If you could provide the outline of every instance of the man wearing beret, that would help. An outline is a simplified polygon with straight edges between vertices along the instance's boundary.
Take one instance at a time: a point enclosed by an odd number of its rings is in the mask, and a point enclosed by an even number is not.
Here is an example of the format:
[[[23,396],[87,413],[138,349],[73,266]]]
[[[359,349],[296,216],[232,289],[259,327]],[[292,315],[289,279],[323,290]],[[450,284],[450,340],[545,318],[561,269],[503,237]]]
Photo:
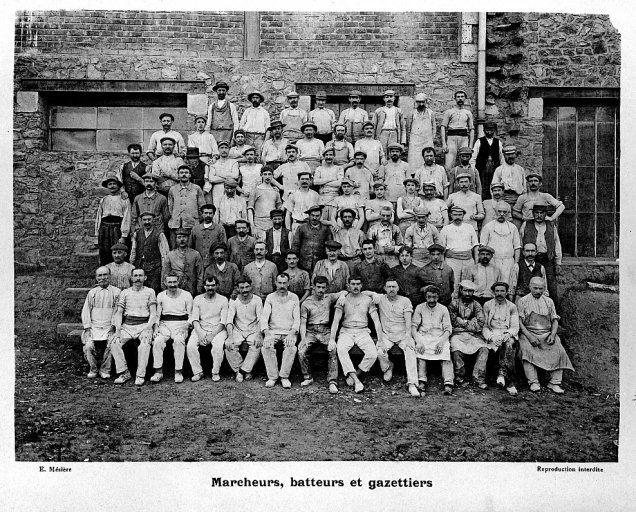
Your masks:
[[[164,195],[158,193],[156,188],[158,177],[151,173],[147,173],[143,179],[145,188],[144,192],[136,197],[133,204],[131,212],[131,230],[133,231],[141,226],[140,219],[140,214],[145,211],[154,212],[153,221],[157,227],[163,230],[166,228],[170,215],[167,199]]]
[[[318,166],[320,166],[322,154],[325,148],[323,141],[315,137],[315,134],[317,127],[313,122],[309,121],[300,126],[303,136],[296,143],[299,153],[299,161],[305,163],[310,169],[313,174]]]
[[[213,90],[217,96],[217,100],[211,102],[208,108],[208,114],[205,129],[210,131],[210,133],[217,142],[232,140],[234,130],[239,127],[239,122],[238,113],[235,105],[226,98],[229,87],[226,82],[220,81],[215,84]]]
[[[512,209],[512,216],[516,219],[523,221],[533,220],[532,209],[535,203],[540,203],[546,204],[550,207],[555,209],[554,213],[550,216],[546,216],[546,221],[551,222],[555,222],[565,209],[565,205],[550,194],[540,191],[543,179],[539,173],[531,172],[526,175],[527,187],[528,191],[520,195]]]
[[[514,207],[519,196],[526,191],[526,187],[525,172],[524,168],[515,163],[517,152],[516,146],[510,144],[503,146],[504,161],[500,166],[495,169],[492,182],[495,183],[502,183],[504,186],[504,195],[503,199],[512,207]],[[516,220],[515,223],[518,227],[519,224]]]
[[[418,93],[415,98],[416,109],[414,109],[411,115],[406,118],[406,128],[408,144],[408,157],[409,169],[412,174],[416,172],[423,164],[423,160],[422,151],[424,147],[433,147],[436,130],[435,113],[427,107],[430,99],[425,93]]]
[[[188,246],[196,250],[202,256],[204,267],[206,267],[211,263],[210,258],[210,247],[217,243],[227,243],[226,234],[224,228],[218,224],[214,222],[216,208],[213,204],[207,203],[200,207],[202,221],[194,226],[191,231]]]
[[[168,194],[168,206],[170,213],[170,219],[167,226],[171,229],[171,247],[175,247],[175,230],[180,227],[191,229],[201,221],[201,208],[205,203],[203,192],[200,187],[190,182],[190,168],[186,165],[181,165],[178,170],[179,183],[171,187]]]
[[[266,230],[264,236],[266,247],[266,258],[277,266],[279,272],[285,271],[285,257],[290,248],[290,241],[291,237],[290,230],[283,224],[284,214],[283,210],[275,209],[270,212],[270,217],[272,220],[272,227]]]
[[[310,189],[311,174],[309,169],[299,170],[297,174],[297,181],[301,187],[288,194],[282,206],[286,211],[285,222],[287,230],[289,230],[293,236],[299,225],[307,221],[307,215],[305,212],[311,207],[320,204],[320,195],[315,191]]]
[[[354,148],[354,157],[359,152],[366,154],[365,166],[370,170],[375,180],[380,177],[379,172],[380,166],[386,163],[386,152],[381,142],[373,137],[374,133],[374,125],[370,122],[363,123],[363,131],[364,137],[356,141]]]
[[[427,181],[433,181],[436,185],[436,197],[445,200],[448,198],[449,183],[448,179],[448,175],[444,167],[435,163],[436,152],[433,147],[425,147],[422,152],[424,163],[415,173],[414,177],[417,179],[420,184]]]
[[[326,91],[317,91],[315,99],[315,109],[309,112],[308,120],[316,125],[316,132],[315,137],[325,143],[327,143],[332,137],[333,126],[335,125],[336,121],[335,113],[330,109],[325,108],[327,97]]]
[[[132,238],[132,243],[130,256],[130,260],[136,268],[140,268],[144,270],[144,281],[146,286],[152,289],[158,294],[161,290],[161,276],[163,263],[170,249],[162,226],[157,226],[154,221],[155,215],[153,211],[142,211],[140,217],[142,226],[136,229]]]
[[[442,150],[445,154],[445,166],[446,170],[452,169],[455,165],[457,153],[460,147],[472,147],[474,139],[474,122],[472,113],[469,108],[465,105],[467,97],[465,90],[457,90],[454,95],[456,106],[449,109],[444,112],[441,127]]]
[[[245,130],[246,139],[246,143],[256,148],[259,155],[265,138],[266,132],[271,123],[270,116],[267,110],[260,105],[265,101],[264,97],[259,91],[255,90],[247,94],[247,99],[253,105],[245,109],[239,124],[239,128]]]
[[[474,265],[462,268],[459,278],[462,281],[470,281],[475,284],[474,297],[482,306],[487,301],[495,297],[491,286],[496,282],[503,281],[500,267],[491,261],[495,252],[493,248],[481,244],[478,248],[478,261]]]
[[[179,132],[172,130],[172,125],[174,121],[174,116],[169,113],[162,113],[159,117],[162,126],[162,130],[157,131],[152,134],[147,148],[146,154],[152,162],[163,154],[164,154],[164,149],[162,139],[169,138],[173,141],[173,148],[175,155],[182,157],[185,153],[186,145],[183,138]]]
[[[482,186],[482,198],[485,200],[491,198],[490,187],[495,169],[504,161],[501,141],[495,135],[497,128],[497,124],[491,120],[484,122],[484,136],[477,139],[473,147],[473,151],[470,163],[479,173]]]
[[[100,265],[105,265],[112,261],[111,247],[116,243],[124,243],[129,234],[131,225],[130,204],[128,200],[121,197],[120,192],[122,185],[121,181],[115,176],[110,176],[102,181],[102,187],[108,189],[109,194],[101,198],[98,206],[95,223],[95,235],[98,241]]]
[[[375,128],[374,137],[379,140],[386,152],[388,144],[396,142],[404,145],[407,143],[406,134],[406,124],[404,116],[400,108],[394,105],[396,96],[395,91],[389,89],[384,92],[383,97],[385,105],[375,110],[372,120]]]
[[[229,143],[226,141],[221,141],[218,145],[220,155],[216,162],[209,169],[209,173],[206,179],[206,184],[204,190],[206,194],[211,192],[211,196],[213,204],[218,204],[224,193],[224,184],[230,179],[238,181],[240,174],[239,166],[236,160],[229,158]]]
[[[283,136],[291,142],[295,142],[303,137],[301,126],[308,122],[308,115],[306,111],[298,107],[299,99],[299,94],[295,91],[287,93],[287,98],[289,106],[283,109],[280,114],[280,121],[285,124],[285,128],[283,131]]]
[[[359,150],[354,152],[354,160],[344,166],[345,172],[345,177],[349,178],[353,183],[354,189],[354,194],[358,194],[362,200],[366,203],[370,197],[371,187],[374,179],[371,171],[366,165],[367,154],[363,151]]]
[[[189,134],[187,143],[188,145],[188,149],[195,148],[197,149],[200,155],[200,159],[204,164],[209,165],[213,163],[218,158],[219,154],[217,142],[213,134],[209,133],[206,128],[207,121],[206,116],[200,115],[195,117],[195,132]],[[188,152],[186,152],[186,158],[188,158]],[[192,155],[195,153],[189,153]]]
[[[359,106],[360,104],[362,93],[358,90],[353,89],[349,94],[349,100],[351,107],[342,111],[339,118],[338,123],[343,125],[349,142],[353,144],[362,137],[362,127],[364,123],[369,121],[369,117],[367,111]]]
[[[332,232],[329,225],[324,224],[321,220],[323,206],[319,205],[314,205],[305,212],[308,216],[308,221],[299,226],[294,234],[291,248],[300,258],[299,267],[311,273],[319,260],[323,259],[326,255],[325,243],[333,238]]]
[[[177,284],[179,288],[188,292],[194,296],[203,291],[203,281],[204,269],[203,260],[199,252],[187,246],[190,235],[190,229],[182,228],[175,229],[176,239],[176,245],[175,249],[169,252],[163,261],[162,268],[162,286],[165,290],[167,287],[166,277],[171,274],[175,274],[179,278]]]
[[[286,156],[285,149],[289,141],[282,137],[282,132],[285,125],[279,120],[273,120],[268,128],[270,136],[264,143],[261,149],[260,158],[260,162],[264,165],[268,165],[274,170],[286,160]]]
[[[230,178],[224,184],[224,194],[217,204],[218,208],[216,210],[214,220],[224,228],[227,240],[236,235],[235,223],[239,220],[247,221],[247,203],[244,197],[238,196],[236,192],[238,185],[237,181]]]
[[[128,252],[128,248],[125,244],[117,243],[111,247],[111,250],[113,261],[105,266],[110,270],[110,284],[122,290],[131,286],[131,273],[135,266],[127,261],[124,261]]]
[[[521,240],[517,228],[513,223],[506,220],[510,212],[510,206],[502,200],[497,207],[496,212],[497,216],[496,220],[482,226],[480,237],[480,244],[494,248],[494,263],[501,269],[501,280],[505,282],[510,282],[510,278],[511,272],[514,266],[519,260],[521,252]]]
[[[440,245],[445,246],[445,262],[453,269],[455,277],[455,287],[453,293],[457,297],[458,286],[462,273],[463,268],[472,266],[477,260],[477,246],[479,245],[477,235],[472,226],[463,222],[465,212],[460,206],[454,206],[450,211],[451,223],[443,227],[440,232]]]
[[[178,174],[178,169],[185,164],[182,158],[174,154],[175,144],[175,139],[168,136],[163,136],[160,141],[162,150],[162,154],[153,161],[152,168],[152,172],[158,179],[158,191],[167,197],[170,188],[179,181]]]
[[[124,163],[117,171],[117,177],[123,184],[124,191],[127,195],[131,205],[137,196],[143,192],[144,188],[144,182],[143,177],[146,173],[147,165],[141,161],[142,148],[140,144],[129,144],[128,149],[129,161]]]
[[[343,166],[348,163],[353,159],[354,151],[353,145],[345,139],[346,132],[346,128],[344,124],[338,123],[334,126],[334,138],[326,144],[325,148],[334,148],[334,165]]]
[[[484,216],[483,204],[480,195],[470,190],[471,175],[467,173],[463,173],[456,176],[458,186],[458,190],[447,197],[447,205],[450,209],[454,206],[460,206],[465,212],[464,221],[472,226],[477,233],[478,227],[477,221],[482,220]]]
[[[482,193],[482,189],[480,177],[478,172],[470,163],[470,158],[472,154],[472,150],[468,147],[463,147],[458,150],[459,163],[448,172],[449,188],[449,195],[460,190],[457,181],[458,176],[462,174],[468,174],[470,177],[470,183],[469,187],[470,191],[479,195],[481,200]]]
[[[348,265],[343,261],[338,259],[339,252],[343,244],[333,240],[327,240],[324,245],[328,257],[317,262],[313,270],[312,283],[317,276],[324,276],[330,281],[326,293],[336,293],[345,290],[350,276],[350,270]]]
[[[398,198],[404,195],[405,191],[404,180],[412,177],[408,164],[400,159],[404,149],[401,144],[395,143],[387,145],[388,161],[380,169],[379,174],[383,179],[386,186],[386,191],[385,198],[393,203],[394,210],[396,207]]]
[[[298,149],[295,144],[287,144],[286,150],[287,162],[279,166],[274,172],[274,178],[278,179],[282,177],[283,193],[283,201],[287,200],[288,196],[299,188],[299,173],[308,174],[311,178],[311,170],[305,162],[298,161]]]

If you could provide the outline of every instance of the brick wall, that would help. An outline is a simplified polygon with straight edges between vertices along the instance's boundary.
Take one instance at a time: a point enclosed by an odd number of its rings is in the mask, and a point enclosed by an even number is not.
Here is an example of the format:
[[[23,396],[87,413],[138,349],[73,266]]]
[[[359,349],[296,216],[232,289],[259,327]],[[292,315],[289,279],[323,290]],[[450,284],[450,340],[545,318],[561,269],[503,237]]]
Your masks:
[[[313,57],[317,52],[323,57],[331,56],[354,58],[373,56],[387,58],[408,56],[432,59],[456,58],[458,50],[459,13],[424,13],[420,12],[390,13],[386,12],[328,13],[263,12],[260,17],[261,29],[261,56],[276,58],[293,57]]]
[[[48,53],[83,54],[90,50],[117,55],[130,55],[142,53],[144,57],[165,55],[167,46],[170,51],[194,55],[208,53],[223,54],[233,57],[241,57],[243,53],[243,35],[244,17],[242,12],[216,12],[202,11],[180,12],[77,10],[73,11],[27,11],[18,13],[15,34],[16,48],[36,50]]]

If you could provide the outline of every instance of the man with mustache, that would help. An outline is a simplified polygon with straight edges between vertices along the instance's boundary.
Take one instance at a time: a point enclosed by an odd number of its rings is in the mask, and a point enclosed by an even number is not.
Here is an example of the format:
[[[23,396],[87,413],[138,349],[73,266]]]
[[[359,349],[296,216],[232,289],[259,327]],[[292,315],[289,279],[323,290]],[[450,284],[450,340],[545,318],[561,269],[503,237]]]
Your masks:
[[[360,103],[362,94],[359,90],[352,90],[349,95],[349,100],[351,107],[342,111],[340,115],[338,123],[342,124],[345,128],[348,140],[351,144],[355,144],[363,135],[363,129],[362,128],[363,124],[369,121],[369,117],[367,111],[360,107]]]
[[[159,178],[155,175],[151,173],[147,173],[143,179],[145,191],[136,197],[133,203],[131,214],[131,228],[133,231],[139,227],[141,227],[140,216],[142,212],[152,212],[154,215],[153,219],[154,225],[163,230],[167,229],[167,224],[170,217],[170,213],[166,196],[158,193],[156,187]]]
[[[174,122],[174,116],[169,113],[162,113],[159,117],[162,126],[162,130],[157,131],[152,134],[147,148],[146,154],[152,163],[165,152],[165,148],[163,146],[162,139],[169,138],[174,141],[174,152],[176,155],[181,157],[184,153],[185,155],[186,145],[183,138],[179,132],[172,130],[172,125]]]
[[[205,129],[213,136],[217,143],[221,141],[231,141],[233,137],[233,132],[239,125],[238,113],[235,105],[226,98],[229,87],[226,82],[218,81],[213,88],[218,98],[210,104],[208,108],[208,114]]]
[[[336,121],[335,113],[330,109],[325,108],[327,97],[326,91],[319,91],[316,93],[315,102],[316,102],[315,109],[309,112],[308,120],[316,125],[316,132],[315,137],[325,143],[332,139],[333,126],[335,125]]]
[[[172,186],[178,183],[179,179],[178,174],[178,169],[186,164],[181,157],[174,154],[174,151],[176,143],[175,138],[169,136],[165,136],[160,139],[162,154],[155,159],[152,164],[152,172],[158,179],[158,191],[167,197],[169,191]]]
[[[467,93],[463,90],[457,90],[454,95],[456,106],[445,111],[440,129],[441,129],[442,149],[445,154],[445,170],[450,171],[455,165],[458,150],[462,147],[472,147],[474,139],[474,122],[472,113],[466,105]]]
[[[127,149],[130,160],[122,165],[117,172],[117,177],[123,184],[124,191],[127,195],[129,200],[132,204],[137,196],[142,193],[145,187],[143,178],[146,173],[147,165],[141,161],[142,148],[140,144],[130,144]]]
[[[266,132],[271,123],[269,113],[260,104],[265,101],[264,97],[259,91],[255,90],[248,94],[247,99],[253,105],[245,110],[240,120],[239,127],[245,131],[246,143],[247,144],[256,148],[257,154],[261,154],[261,149],[265,139]]]
[[[554,213],[550,216],[546,216],[546,221],[551,222],[555,222],[565,209],[565,205],[550,194],[540,191],[543,180],[541,175],[535,172],[531,172],[526,175],[527,189],[528,191],[520,195],[512,209],[512,216],[516,219],[523,221],[533,220],[533,215],[532,211],[534,204],[539,203],[547,204],[550,207],[555,209]]]
[[[132,242],[130,260],[136,268],[140,268],[144,270],[144,281],[148,287],[158,293],[162,290],[161,282],[163,263],[170,251],[168,243],[162,227],[157,226],[154,220],[156,215],[151,211],[145,211],[140,214],[142,227],[138,228],[135,232],[132,238]]]
[[[394,90],[389,89],[384,92],[383,97],[385,105],[375,110],[372,120],[375,127],[375,138],[379,140],[386,152],[388,144],[397,142],[403,145],[407,144],[406,133],[406,125],[404,116],[401,109],[394,105],[396,95]]]
[[[280,121],[285,124],[285,128],[282,135],[292,143],[301,139],[303,135],[301,127],[308,121],[308,115],[306,111],[298,107],[299,97],[298,93],[295,91],[287,93],[287,98],[289,106],[283,109],[280,114]]]

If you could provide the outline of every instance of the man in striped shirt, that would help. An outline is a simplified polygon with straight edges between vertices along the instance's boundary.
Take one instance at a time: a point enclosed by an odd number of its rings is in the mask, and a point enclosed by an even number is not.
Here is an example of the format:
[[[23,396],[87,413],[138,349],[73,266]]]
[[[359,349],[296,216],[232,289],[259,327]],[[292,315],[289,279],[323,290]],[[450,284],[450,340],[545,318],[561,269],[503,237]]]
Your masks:
[[[128,248],[125,244],[117,243],[111,247],[112,256],[114,261],[105,266],[110,270],[110,284],[122,290],[131,286],[131,274],[135,267],[131,263],[124,261],[127,255]]]

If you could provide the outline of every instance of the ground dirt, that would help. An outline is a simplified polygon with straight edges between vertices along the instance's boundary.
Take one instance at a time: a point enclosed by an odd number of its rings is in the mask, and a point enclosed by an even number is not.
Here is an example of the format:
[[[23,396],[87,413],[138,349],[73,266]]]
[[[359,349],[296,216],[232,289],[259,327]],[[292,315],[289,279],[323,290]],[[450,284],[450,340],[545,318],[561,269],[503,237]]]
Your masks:
[[[377,365],[365,382],[367,389],[357,396],[341,382],[339,395],[329,395],[326,389],[324,357],[318,359],[315,371],[318,378],[312,387],[299,388],[299,367],[294,366],[292,390],[265,388],[262,362],[258,365],[255,380],[236,384],[225,366],[222,381],[174,384],[170,370],[162,383],[136,388],[131,382],[119,387],[111,381],[86,380],[86,367],[79,344],[55,340],[55,324],[27,318],[16,318],[16,373],[15,418],[16,459],[23,461],[187,461],[362,460],[611,462],[617,460],[619,408],[618,385],[618,295],[582,291],[569,293],[564,299],[564,343],[577,371],[565,374],[565,396],[557,396],[545,390],[534,395],[523,383],[516,399],[496,387],[483,391],[471,386],[457,389],[453,397],[442,396],[439,368],[434,368],[426,396],[417,400],[406,393],[403,364],[390,385],[383,384]]]

